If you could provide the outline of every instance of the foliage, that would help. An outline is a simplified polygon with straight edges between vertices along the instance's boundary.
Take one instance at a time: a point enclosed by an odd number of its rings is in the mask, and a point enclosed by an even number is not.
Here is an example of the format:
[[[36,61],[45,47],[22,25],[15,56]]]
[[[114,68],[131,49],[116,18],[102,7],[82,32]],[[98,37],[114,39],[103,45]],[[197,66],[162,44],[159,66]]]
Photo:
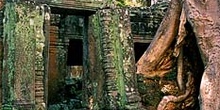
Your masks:
[[[116,4],[119,6],[125,6],[126,5],[124,0],[116,0]]]
[[[35,97],[34,96],[34,92],[35,92],[32,85],[33,85],[34,81],[35,66],[35,51],[39,52],[39,48],[41,50],[42,47],[36,44],[36,41],[42,41],[43,37],[44,39],[43,34],[41,30],[43,29],[43,17],[39,14],[39,10],[36,10],[35,6],[28,4],[23,3],[7,2],[5,6],[5,10],[4,33],[4,55],[5,55],[3,63],[3,69],[4,67],[3,74],[4,72],[3,78],[5,78],[3,85],[4,91],[2,92],[6,95],[2,96],[4,97],[5,104],[11,105],[14,100],[20,99],[29,101],[33,101]],[[32,102],[27,102],[30,103],[34,103]]]
[[[15,58],[16,69],[15,67],[16,71],[17,77],[21,78],[21,81],[17,82],[18,86],[17,84],[18,88],[20,86],[24,93],[24,94],[29,95],[30,95],[28,89],[27,90],[25,86],[27,86],[26,83],[27,83],[31,84],[33,79],[32,76],[34,75],[30,74],[34,72],[33,68],[34,64],[33,62],[33,58],[35,55],[34,48],[35,50],[35,39],[33,35],[34,32],[33,27],[30,26],[30,21],[33,20],[31,16],[35,16],[39,13],[33,12],[35,11],[30,12],[30,9],[26,6],[21,4],[16,6],[16,9],[18,17],[18,21],[16,24],[15,33],[16,35],[14,39],[15,39],[16,50],[15,54],[16,60]],[[32,96],[26,96],[27,100],[28,99]],[[35,21],[31,21],[33,22]],[[22,74],[22,78],[21,76]],[[17,97],[19,97],[18,95]]]
[[[135,7],[148,6],[150,5],[150,1],[148,0],[116,0],[116,4],[119,6],[128,6]]]
[[[100,21],[100,17],[97,13],[96,16],[93,16],[92,23],[93,27],[94,25],[93,30],[95,39],[96,51],[96,56],[97,64],[99,68],[96,69],[100,69],[101,67],[101,63],[100,63],[102,60],[103,58],[102,53],[101,49],[102,51],[101,40],[101,29],[99,19]],[[99,100],[95,99],[98,97],[97,94],[98,96],[97,92],[100,91],[104,91],[102,90],[98,90],[98,86],[97,88],[98,84],[97,85],[98,81],[94,81],[96,82],[91,83],[91,86],[94,88],[92,92],[94,98],[93,99],[92,105],[93,103],[93,106],[94,104],[93,109],[97,109],[104,108],[105,105],[101,105],[99,102],[98,104]],[[103,76],[101,75],[102,73],[100,70],[99,73],[100,71],[100,76]],[[99,78],[98,80],[100,81]]]
[[[15,4],[13,3],[7,3],[5,6],[5,10],[4,14],[5,18],[4,25],[4,46],[7,46],[9,50],[5,51],[5,55],[7,56],[7,59],[4,59],[3,64],[3,68],[8,70],[3,71],[6,73],[4,75],[3,73],[3,78],[7,79],[8,80],[3,80],[3,85],[6,85],[4,86],[3,87],[3,91],[7,97],[5,97],[4,96],[3,101],[6,101],[10,106],[11,101],[14,99],[13,90],[13,81],[15,69],[14,67],[15,55],[15,38],[14,40],[15,34],[14,32],[16,25],[15,25],[17,21],[17,16],[15,10]],[[9,86],[6,86],[7,85]]]
[[[115,68],[116,66],[116,71],[117,85],[119,93],[121,99],[119,99],[120,101],[118,102],[120,107],[122,107],[123,110],[124,108],[126,103],[125,86],[124,71],[122,67],[123,67],[123,54],[122,45],[120,39],[120,37],[123,37],[121,36],[119,36],[118,33],[119,16],[118,15],[120,14],[115,14],[113,15],[112,16],[113,20],[111,21],[114,21],[110,24],[112,24],[110,27],[112,33],[111,34],[113,38],[113,46],[112,44],[113,48],[114,62],[113,61]]]

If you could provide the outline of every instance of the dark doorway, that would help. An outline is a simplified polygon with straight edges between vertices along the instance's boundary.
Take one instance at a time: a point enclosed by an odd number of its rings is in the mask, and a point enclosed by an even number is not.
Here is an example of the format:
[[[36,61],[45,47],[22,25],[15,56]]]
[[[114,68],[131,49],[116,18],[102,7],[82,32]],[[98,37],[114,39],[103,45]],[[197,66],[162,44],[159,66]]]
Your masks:
[[[135,61],[137,64],[137,62],[143,54],[147,49],[150,44],[151,43],[139,43],[137,42],[135,43],[134,44],[135,57]]]
[[[81,39],[70,39],[69,42],[68,50],[67,59],[67,64],[68,66],[83,65],[83,44]]]
[[[80,26],[84,23],[79,22],[77,22],[81,20],[84,22],[84,18],[80,16],[71,15],[55,14],[51,14],[52,18],[51,20],[50,31],[50,37],[49,56],[48,79],[48,99],[47,97],[48,103],[48,110],[62,109],[64,109],[58,105],[62,105],[66,107],[71,110],[76,109],[82,108],[82,85],[83,63],[83,57],[84,53],[83,48],[83,41],[85,37],[83,36],[85,35],[80,32],[85,32],[78,29],[84,30],[84,26]]]

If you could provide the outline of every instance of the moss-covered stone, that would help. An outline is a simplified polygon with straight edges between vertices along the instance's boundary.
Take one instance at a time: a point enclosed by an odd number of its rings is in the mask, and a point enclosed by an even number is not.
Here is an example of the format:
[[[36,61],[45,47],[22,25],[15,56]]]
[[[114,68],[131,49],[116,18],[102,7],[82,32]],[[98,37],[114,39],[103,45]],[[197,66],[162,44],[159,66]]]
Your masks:
[[[0,67],[1,65],[0,70],[0,78],[2,78],[2,74],[3,60],[3,20],[4,16],[3,9],[0,9]],[[0,94],[0,109],[2,106],[2,94]],[[0,83],[0,93],[2,93],[2,83]]]
[[[4,35],[4,52],[5,58],[4,56],[3,76],[4,80],[3,85],[4,90],[3,93],[3,103],[10,106],[13,106],[13,109],[34,109],[35,101],[35,89],[33,85],[35,84],[35,59],[36,55],[42,55],[43,50],[42,45],[38,45],[36,42],[40,41],[44,45],[44,38],[41,30],[43,29],[43,18],[39,10],[36,10],[35,6],[30,4],[11,2],[6,2],[5,8],[6,8],[5,12]]]
[[[130,35],[129,14],[128,10],[124,9],[113,9],[105,9],[99,10],[93,18],[93,25],[95,29],[94,32],[94,36],[97,48],[98,56],[97,60],[101,62],[99,66],[103,68],[104,75],[101,79],[106,81],[101,85],[105,86],[104,91],[104,96],[109,98],[105,99],[104,98],[105,104],[104,108],[109,109],[133,109],[138,107],[133,103],[138,103],[140,100],[140,96],[138,99],[138,94],[136,94],[135,89],[135,67],[131,67],[130,65],[134,65],[134,54],[132,54],[133,50],[133,43],[132,38]],[[132,53],[127,55],[127,52]],[[102,76],[100,72],[98,74]],[[93,101],[96,103],[96,100]],[[136,99],[133,98],[136,97]]]
[[[88,105],[90,109],[104,109],[106,100],[104,97],[105,97],[105,78],[103,68],[103,61],[102,63],[103,58],[102,45],[101,40],[102,42],[101,35],[102,29],[100,26],[100,17],[97,13],[96,15],[90,17],[89,20],[88,42],[88,47],[89,53],[88,51],[89,62],[88,60],[89,66],[89,74],[87,74],[87,78],[88,80],[86,81],[88,97],[89,98]]]
[[[7,104],[7,106],[12,106],[12,102],[14,99],[15,98],[13,90],[14,88],[13,83],[15,68],[14,69],[15,53],[15,35],[14,31],[16,26],[17,18],[15,8],[15,4],[13,3],[6,3],[5,7],[5,11],[4,13],[5,17],[4,28],[4,46],[8,48],[6,49],[5,47],[4,51],[4,55],[5,55],[7,59],[4,59],[3,64],[3,78],[6,80],[3,80],[3,99],[3,103]],[[4,110],[4,106],[3,104],[3,108]]]

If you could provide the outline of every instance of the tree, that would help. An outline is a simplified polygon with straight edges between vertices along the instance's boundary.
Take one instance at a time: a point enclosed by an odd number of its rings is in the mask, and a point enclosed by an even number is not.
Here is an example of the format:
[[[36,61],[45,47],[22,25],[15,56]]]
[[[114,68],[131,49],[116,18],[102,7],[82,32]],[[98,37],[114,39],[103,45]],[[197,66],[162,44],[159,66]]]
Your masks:
[[[187,96],[189,92],[188,88],[192,79],[189,73],[188,76],[188,83],[183,84],[183,80],[181,76],[187,73],[183,73],[181,69],[183,66],[181,63],[181,52],[182,42],[186,35],[188,30],[185,27],[186,22],[190,24],[195,35],[202,59],[205,66],[204,72],[201,80],[200,93],[200,99],[199,97],[200,105],[200,109],[205,110],[215,110],[220,109],[220,98],[219,100],[220,94],[219,95],[220,87],[220,83],[218,79],[220,78],[220,66],[219,47],[220,43],[219,38],[220,33],[219,22],[219,9],[220,2],[217,0],[208,1],[188,0],[181,1],[179,0],[172,0],[171,3],[170,8],[167,14],[164,18],[157,32],[153,41],[150,46],[144,54],[140,59],[137,64],[137,72],[142,74],[147,77],[153,77],[158,76],[162,78],[171,71],[174,62],[174,58],[178,60],[178,69],[179,69],[177,77],[179,88],[185,90],[185,94],[178,96],[167,96],[163,98],[158,107],[158,109],[162,109],[166,106],[169,101],[178,101],[183,99]],[[177,35],[177,40],[174,46],[173,43]],[[181,86],[186,86],[186,89],[185,89]]]

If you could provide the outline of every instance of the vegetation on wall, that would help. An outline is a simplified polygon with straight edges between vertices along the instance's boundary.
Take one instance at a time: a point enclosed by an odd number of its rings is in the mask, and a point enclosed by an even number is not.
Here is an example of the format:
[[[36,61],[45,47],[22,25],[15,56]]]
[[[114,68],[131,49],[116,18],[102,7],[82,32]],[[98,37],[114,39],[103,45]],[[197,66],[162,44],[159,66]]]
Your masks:
[[[105,80],[102,84],[104,86],[101,91],[105,91],[104,92],[103,97],[109,97],[104,99],[106,105],[100,105],[100,103],[96,101],[96,97],[94,97],[94,105],[98,105],[95,107],[103,107],[106,109],[137,109],[140,98],[136,92],[135,85],[135,68],[130,65],[134,65],[133,47],[133,43],[132,38],[129,33],[131,33],[129,21],[130,21],[129,12],[127,9],[119,9],[103,9],[98,11],[93,18],[94,38],[96,42],[96,51],[99,51],[97,56],[97,60],[101,62],[99,66],[103,69],[104,75],[103,77],[101,71],[97,71],[96,74],[101,75],[100,79]],[[94,92],[100,91],[97,87],[101,85],[98,80],[98,85],[92,86],[95,88]],[[131,54],[127,54],[127,52],[132,53]],[[99,79],[96,76],[95,79]],[[97,93],[92,93],[95,94]]]
[[[120,26],[119,21],[119,15],[121,15],[116,13],[119,13],[119,10],[116,10],[115,13],[112,13],[112,21],[114,22],[110,22],[109,27],[111,32],[109,37],[112,37],[113,43],[112,41],[113,57],[113,64],[115,67],[116,77],[116,83],[120,98],[118,103],[119,107],[122,107],[119,109],[124,109],[126,104],[125,83],[124,69],[122,68],[123,66],[123,51],[122,49],[123,47],[121,43],[121,37],[125,37],[122,34],[118,35],[118,32],[120,32],[119,27]]]
[[[40,20],[42,20],[38,17],[39,13],[39,12],[31,10],[32,9],[26,6],[28,5],[18,4],[17,4],[16,8],[18,19],[18,23],[17,21],[15,31],[16,37],[14,38],[15,40],[15,48],[16,46],[15,55],[16,59],[15,64],[16,65],[15,68],[16,73],[15,75],[17,80],[15,85],[17,90],[15,90],[16,92],[16,98],[18,98],[20,99],[21,97],[27,100],[34,100],[33,92],[34,91],[30,90],[35,88],[32,88],[32,86],[34,79],[34,74],[32,73],[35,73],[34,63],[35,59],[33,59],[35,56],[35,49],[36,43],[35,32],[36,30],[34,29],[36,25],[42,24]],[[22,96],[24,95],[29,95],[27,96]],[[18,93],[18,92],[22,92],[23,93]],[[32,91],[32,97],[31,94],[30,94]],[[31,89],[26,89],[29,88]]]
[[[100,17],[99,15],[95,15],[91,18],[92,24],[91,22],[92,29],[92,33],[95,35],[90,37],[94,37],[94,39],[95,45],[91,45],[94,46],[95,46],[95,61],[94,72],[95,70],[94,76],[96,76],[97,72],[99,72],[99,76],[94,80],[92,80],[93,78],[90,79],[91,83],[89,85],[93,88],[91,92],[92,96],[90,98],[90,105],[91,109],[103,109],[105,107],[104,102],[105,99],[103,99],[104,94],[103,89],[105,89],[104,87],[104,83],[103,83],[105,79],[104,74],[102,68],[102,64],[101,62],[103,59],[102,47],[101,42],[101,31],[100,22]],[[91,48],[93,48],[92,46]]]
[[[120,7],[133,6],[141,6],[142,0],[116,0],[116,3],[119,7],[106,7],[99,9],[92,20],[94,34],[93,38],[94,58],[95,63],[90,61],[89,57],[90,51],[88,51],[90,40],[88,40],[86,22],[83,23],[84,29],[82,33],[83,38],[83,61],[84,75],[82,79],[84,80],[86,94],[88,101],[88,107],[91,109],[137,109],[137,105],[140,100],[139,94],[136,94],[136,82],[134,58],[132,37],[130,34],[130,24],[128,12]],[[198,87],[200,83],[200,73],[202,73],[204,68],[200,58],[196,58],[200,55],[198,51],[191,51],[191,49],[198,50],[196,46],[191,45],[196,43],[193,35],[188,38],[184,38],[189,44],[174,44],[180,39],[175,37],[177,33],[178,24],[182,24],[179,29],[185,28],[186,24],[182,18],[180,23],[178,18],[182,7],[178,0],[172,0],[174,1],[171,7],[172,11],[168,13],[156,34],[157,36],[150,47],[152,49],[157,48],[152,53],[152,61],[161,57],[166,60],[158,63],[154,63],[155,67],[147,61],[147,63],[143,62],[144,67],[141,68],[145,76],[149,78],[142,81],[142,100],[148,109],[165,108],[165,106],[169,108],[174,107],[179,109],[186,108],[193,108],[196,104],[198,93]],[[29,4],[17,4],[9,1],[5,6],[4,33],[4,50],[3,73],[3,97],[4,109],[12,109],[13,105],[16,109],[20,106],[17,102],[21,100],[34,106],[38,99],[43,100],[44,94],[43,82],[44,68],[44,56],[42,56],[45,42],[45,38],[43,34],[44,15],[41,15],[39,8]],[[59,74],[65,74],[69,72],[66,66],[67,44],[69,38],[63,37],[67,35],[61,33],[56,43],[57,55],[55,60]],[[160,17],[164,15],[167,3],[164,8],[152,14],[151,10],[147,13],[140,12],[142,8],[132,14],[136,16],[142,16],[142,18],[147,18],[146,14],[150,16],[149,21],[140,26],[140,21],[135,21],[139,28],[151,29],[150,35],[154,34],[153,32],[160,23]],[[217,28],[210,26],[206,33],[210,33],[209,30],[216,29],[216,35],[212,35],[213,38],[207,40],[207,36],[194,26],[196,32],[204,36],[206,41],[200,41],[199,46],[206,52],[206,49],[218,51],[215,47],[218,43],[216,37],[219,33]],[[211,73],[216,74],[218,79],[217,67],[219,54],[210,51],[210,53],[204,53],[203,57],[211,58],[215,62],[208,62],[208,68],[207,73]],[[183,46],[184,57],[177,56],[173,55],[172,50],[174,45],[179,47]],[[158,66],[165,67],[165,70],[169,69],[173,70],[165,73],[168,75],[164,75],[161,71],[150,74],[151,70],[145,71],[148,67],[153,69],[161,68]],[[201,89],[210,90],[210,88],[218,85],[218,81],[214,82],[204,82]],[[72,92],[71,95],[62,94],[61,99],[66,95],[67,97],[72,95],[79,94],[82,98],[81,91],[74,90],[78,87],[70,87],[68,92]],[[177,71],[182,67],[173,66],[179,64],[179,59],[183,62],[185,76],[178,77],[181,73]],[[59,86],[66,90],[65,86],[75,85],[78,83],[70,83],[63,84],[67,79],[58,77],[63,82]],[[220,106],[212,103],[212,100],[207,99],[207,94],[202,93],[202,100],[217,107]],[[71,16],[65,23],[63,27],[74,24],[75,20]],[[183,82],[179,85],[185,86],[185,90],[179,91],[178,86],[175,81],[177,79]],[[197,24],[197,16],[193,16],[187,19],[192,23]],[[199,21],[206,20],[206,15],[201,14]],[[216,88],[209,95],[215,98],[213,94],[220,88]],[[164,53],[160,53],[164,46],[167,47]],[[69,105],[73,108],[73,103],[70,98]],[[214,79],[213,75],[208,74],[208,78]],[[54,3],[60,3],[60,0],[53,0]],[[79,103],[79,107],[81,107],[82,102],[77,100]],[[208,22],[215,23],[211,18]],[[109,0],[110,5],[115,0]],[[203,86],[208,83],[214,83],[207,86]],[[38,81],[37,82],[34,89],[34,81]],[[204,42],[211,45],[202,45]],[[208,110],[210,106],[204,105]],[[188,7],[187,13],[192,8]],[[194,33],[189,31],[192,28],[189,28],[188,33]],[[64,99],[62,103],[68,103]],[[66,104],[64,109],[69,109],[66,105]],[[74,28],[67,28],[71,31]],[[148,55],[143,58],[150,58]],[[214,68],[217,71],[210,71]],[[174,105],[170,106],[169,101]],[[208,61],[204,60],[205,65]],[[160,79],[156,78],[159,74]],[[191,5],[191,2],[185,1]],[[153,6],[157,7],[158,3]],[[58,104],[59,108],[63,107]],[[76,29],[83,28],[81,26]],[[178,58],[177,63],[175,58]],[[194,13],[194,6],[192,10]],[[150,8],[153,10],[157,8]],[[33,96],[39,96],[41,94],[38,98]],[[161,101],[162,95],[164,97]],[[159,54],[155,54],[157,51]],[[213,57],[208,56],[213,55]],[[40,81],[40,86],[38,85]],[[208,12],[199,12],[206,13]]]
[[[150,6],[150,4],[151,0],[116,0],[116,4],[119,6],[126,6],[135,7],[146,6]]]
[[[43,26],[43,18],[40,14],[39,7],[36,11],[36,7],[31,4],[11,2],[6,2],[5,9],[4,35],[4,50],[3,73],[3,78],[5,79],[3,83],[3,98],[4,98],[3,102],[6,106],[8,105],[12,106],[12,104],[17,108],[23,107],[20,101],[30,104],[31,109],[35,103],[35,87],[34,89],[35,73],[35,63],[37,64],[37,62],[34,58],[38,56],[42,56],[44,40],[44,37],[42,32]],[[42,42],[40,44],[36,42]]]
[[[4,46],[8,48],[6,49],[4,49],[4,54],[6,58],[4,58],[3,65],[3,78],[6,80],[3,80],[3,103],[7,103],[6,104],[5,106],[12,105],[12,101],[13,101],[15,97],[13,93],[14,93],[13,90],[14,88],[13,83],[15,68],[14,69],[15,53],[15,35],[14,31],[16,26],[17,18],[15,8],[15,4],[13,3],[7,3],[5,6],[5,10],[4,14],[5,18],[4,27]]]

